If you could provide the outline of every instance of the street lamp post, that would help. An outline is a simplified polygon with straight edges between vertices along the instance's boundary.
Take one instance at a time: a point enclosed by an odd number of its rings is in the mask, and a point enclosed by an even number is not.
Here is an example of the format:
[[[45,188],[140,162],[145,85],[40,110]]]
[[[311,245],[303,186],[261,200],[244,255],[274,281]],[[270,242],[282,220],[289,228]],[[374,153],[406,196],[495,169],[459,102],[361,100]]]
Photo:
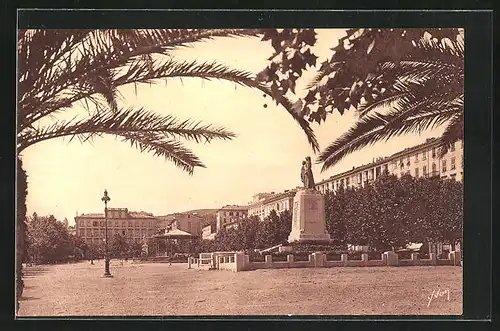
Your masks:
[[[110,200],[107,190],[104,190],[104,196],[100,199],[104,202],[105,206],[104,210],[105,224],[105,271],[103,277],[113,277],[111,276],[109,266],[110,268],[110,262],[108,254],[108,246],[107,225],[107,204]]]

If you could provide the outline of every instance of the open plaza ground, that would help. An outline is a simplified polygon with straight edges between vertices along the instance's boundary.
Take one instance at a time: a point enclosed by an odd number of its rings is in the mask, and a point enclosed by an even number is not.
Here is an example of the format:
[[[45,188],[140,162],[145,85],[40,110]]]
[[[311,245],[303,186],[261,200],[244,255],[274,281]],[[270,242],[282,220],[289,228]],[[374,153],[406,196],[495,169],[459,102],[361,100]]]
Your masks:
[[[104,270],[103,260],[92,266],[88,261],[72,264],[34,266],[25,269],[25,287],[18,316],[169,316],[192,315],[293,315],[456,315],[462,314],[462,268],[449,266],[425,267],[373,267],[281,269],[265,269],[241,272],[219,271],[207,271],[188,269],[186,264],[150,263],[145,264],[114,261],[110,262],[113,278],[101,278]],[[434,293],[432,300],[428,298]]]

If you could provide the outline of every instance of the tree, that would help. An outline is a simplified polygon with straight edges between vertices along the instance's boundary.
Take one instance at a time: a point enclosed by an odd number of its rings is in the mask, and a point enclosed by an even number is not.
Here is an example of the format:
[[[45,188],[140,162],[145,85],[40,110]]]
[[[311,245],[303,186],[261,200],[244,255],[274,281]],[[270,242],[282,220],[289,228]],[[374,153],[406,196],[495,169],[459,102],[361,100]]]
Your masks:
[[[440,139],[441,153],[445,153],[451,143],[463,138],[464,52],[463,30],[455,29],[349,29],[346,36],[340,39],[331,58],[320,65],[319,72],[310,84],[307,96],[296,103],[296,111],[311,121],[320,122],[326,120],[327,114],[337,110],[341,115],[346,110],[353,108],[357,110],[360,119],[349,130],[323,150],[318,159],[323,165],[323,170],[328,169],[348,154],[365,146],[384,139],[411,132],[419,132],[448,122],[445,131]],[[314,65],[317,57],[309,50],[315,43],[315,33],[313,29],[285,29],[280,32],[270,29],[263,38],[272,40],[279,61],[273,61],[259,77],[263,80],[283,88],[274,90],[277,98],[286,94],[301,74],[307,64]]]
[[[198,143],[211,141],[215,139],[232,139],[235,135],[227,129],[188,120],[179,120],[171,115],[161,116],[144,109],[123,109],[120,105],[120,87],[128,85],[150,84],[173,78],[191,77],[208,80],[217,79],[226,80],[248,87],[257,89],[269,96],[273,95],[270,87],[254,78],[251,73],[233,69],[217,63],[179,62],[169,55],[171,50],[197,42],[228,36],[254,36],[264,33],[258,29],[204,29],[102,30],[18,30],[18,101],[17,142],[18,166],[21,166],[20,156],[24,149],[45,140],[64,137],[77,138],[84,143],[98,136],[109,135],[115,136],[145,152],[164,158],[191,174],[195,167],[205,167],[201,160],[181,143],[181,139]],[[22,223],[25,218],[26,179],[24,175],[18,177],[18,213],[16,230],[19,246],[16,250],[18,264],[23,261],[24,229]],[[318,144],[308,122],[294,112],[292,102],[285,98],[280,98],[279,102],[298,123],[314,150],[318,150]],[[58,119],[58,115],[68,113],[70,109],[79,107],[87,113],[81,114],[71,120]],[[18,279],[18,297],[22,292],[22,281]],[[16,274],[20,277],[22,265],[18,265]],[[21,167],[17,173],[24,173]]]
[[[256,217],[250,217],[244,220],[239,223],[238,230],[239,235],[242,249],[252,249],[256,248],[257,242],[257,238],[259,231],[260,224],[260,220]]]
[[[112,257],[117,258],[122,258],[129,250],[129,244],[128,244],[123,236],[119,234],[115,234],[112,239],[110,247],[110,252]]]
[[[346,223],[345,208],[347,204],[345,192],[344,188],[341,187],[338,191],[328,191],[325,195],[325,221],[327,230],[330,235],[332,240],[332,244],[338,246],[343,247],[347,244],[346,239],[347,232],[346,227]]]
[[[258,234],[257,239],[257,243],[259,248],[266,248],[286,242],[291,230],[292,215],[287,209],[278,215],[275,210],[271,210],[270,214],[264,218],[264,220],[261,224],[261,228]]]
[[[134,257],[140,257],[142,253],[142,247],[143,243],[142,243],[134,241],[130,244],[129,249],[129,251],[132,255]]]
[[[329,232],[335,234],[332,238],[342,243],[342,235],[345,243],[357,245],[367,245],[378,250],[394,249],[404,247],[409,243],[442,242],[454,243],[462,238],[463,183],[452,180],[442,180],[438,178],[415,178],[409,175],[405,175],[398,179],[395,175],[384,174],[372,182],[366,181],[362,187],[354,188],[341,188],[333,193],[328,191],[325,204],[327,227]],[[333,230],[337,224],[343,225],[341,231],[337,232]]]
[[[74,255],[80,259],[86,257],[88,254],[89,249],[89,245],[80,237],[76,235],[70,235],[70,241],[72,245],[74,251]]]
[[[22,166],[22,161],[18,159],[17,162],[17,187],[16,234],[16,267],[15,271],[16,279],[16,313],[19,308],[19,300],[22,294],[24,288],[24,284],[22,276],[23,274],[23,268],[22,263],[26,261],[28,257],[27,250],[27,245],[26,231],[27,227],[26,222],[26,210],[27,182],[27,175]]]
[[[71,239],[67,229],[62,222],[56,220],[54,216],[38,216],[36,213],[28,219],[28,237],[29,245],[28,254],[31,260],[37,263],[53,263],[67,260],[73,253],[73,249]]]

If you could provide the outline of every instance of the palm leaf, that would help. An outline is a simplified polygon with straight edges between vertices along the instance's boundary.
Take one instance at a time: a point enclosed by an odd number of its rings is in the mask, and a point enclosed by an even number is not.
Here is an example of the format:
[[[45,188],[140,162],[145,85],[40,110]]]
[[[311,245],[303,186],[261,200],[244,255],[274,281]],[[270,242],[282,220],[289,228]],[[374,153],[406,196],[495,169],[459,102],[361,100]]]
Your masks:
[[[38,82],[43,82],[43,87],[39,89],[20,88],[19,121],[21,130],[29,127],[42,118],[70,106],[77,101],[88,98],[97,93],[103,95],[111,109],[117,110],[118,87],[130,83],[151,83],[158,79],[173,77],[196,77],[204,79],[222,79],[258,89],[272,96],[268,87],[256,81],[250,73],[231,69],[215,63],[177,62],[171,59],[164,61],[153,61],[150,55],[156,53],[163,54],[174,47],[185,46],[191,43],[223,36],[251,36],[260,34],[262,30],[254,29],[189,30],[172,30],[116,30],[94,31],[86,30],[76,38],[66,33],[52,35],[52,43],[47,42],[54,50],[64,44],[63,51],[55,51],[54,62],[52,68],[62,64],[62,68],[50,70],[38,77]],[[319,146],[308,122],[298,116],[293,110],[290,101],[284,98],[279,101],[300,125],[315,152],[319,150]],[[29,48],[29,38],[20,37],[21,49]],[[34,57],[31,50],[24,53],[24,62],[29,63]],[[50,41],[50,33],[44,30],[43,32],[35,31],[34,36],[43,35]],[[26,65],[30,72],[37,72],[37,65]],[[22,86],[34,86],[31,81]],[[78,60],[69,61],[73,57]]]
[[[463,90],[463,57],[464,51],[463,40],[453,41],[447,41],[441,44],[433,41],[421,40],[414,51],[407,58],[397,62],[386,61],[379,65],[380,72],[369,79],[373,80],[392,79],[392,84],[389,89],[380,99],[362,103],[357,109],[360,115],[358,121],[344,134],[328,146],[319,156],[318,162],[323,162],[322,172],[329,168],[351,153],[371,144],[409,133],[421,133],[427,130],[449,122],[443,135],[440,139],[440,153],[445,153],[450,143],[463,138]],[[386,113],[381,112],[386,107]]]
[[[463,112],[455,114],[449,122],[442,135],[438,139],[439,153],[439,157],[443,157],[448,151],[452,144],[459,140],[464,140],[464,116]]]
[[[178,139],[199,142],[209,142],[215,139],[231,140],[236,135],[224,128],[214,127],[210,125],[203,125],[199,122],[194,122],[190,120],[180,121],[171,115],[163,116],[149,112],[141,108],[137,110],[129,109],[113,111],[100,111],[96,112],[86,119],[74,119],[67,121],[58,121],[52,124],[22,131],[18,139],[19,143],[18,148],[21,150],[44,140],[68,136],[72,139],[76,137],[83,142],[104,134],[112,135],[123,138],[142,151],[151,152],[155,155],[164,157],[183,169],[192,173],[194,166],[203,166],[200,160],[181,144]]]
[[[414,104],[411,108],[406,107],[398,109],[393,109],[387,114],[377,112],[367,115],[359,120],[344,134],[328,146],[319,156],[318,162],[323,162],[322,172],[334,165],[347,155],[355,151],[384,139],[386,140],[396,136],[411,133],[420,133],[431,128],[441,125],[455,116],[458,112],[463,111],[463,99],[458,98],[455,102],[438,102],[429,100],[425,100]]]

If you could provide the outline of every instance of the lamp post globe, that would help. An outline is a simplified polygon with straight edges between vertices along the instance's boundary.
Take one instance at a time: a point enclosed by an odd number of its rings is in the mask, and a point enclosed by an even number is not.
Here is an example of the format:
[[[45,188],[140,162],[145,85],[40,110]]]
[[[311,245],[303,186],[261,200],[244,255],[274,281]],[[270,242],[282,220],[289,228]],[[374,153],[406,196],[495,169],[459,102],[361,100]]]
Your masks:
[[[103,277],[108,277],[106,278],[112,277],[111,273],[110,272],[110,260],[108,254],[108,246],[107,225],[107,204],[110,200],[110,198],[106,189],[104,191],[104,196],[100,199],[104,202],[105,206],[104,210],[105,228],[105,269]]]

